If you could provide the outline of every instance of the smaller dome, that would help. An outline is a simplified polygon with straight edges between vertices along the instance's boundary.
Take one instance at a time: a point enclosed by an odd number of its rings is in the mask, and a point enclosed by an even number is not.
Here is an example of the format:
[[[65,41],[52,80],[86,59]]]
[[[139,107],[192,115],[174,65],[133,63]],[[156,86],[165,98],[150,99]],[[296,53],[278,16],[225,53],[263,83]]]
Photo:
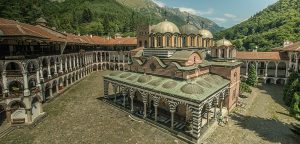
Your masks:
[[[138,77],[134,75],[129,77],[126,79],[131,81],[137,78]]]
[[[149,85],[156,86],[160,85],[163,81],[163,79],[157,79],[155,80],[154,80],[150,82],[149,81]]]
[[[181,34],[187,34],[188,35],[193,34],[197,35],[199,30],[198,31],[198,27],[197,29],[194,25],[187,23],[187,24],[182,26],[180,29]]]
[[[142,75],[144,76],[140,76],[137,81],[140,83],[144,83],[148,82],[153,78],[149,75]]]
[[[169,81],[165,83],[161,86],[166,89],[173,88],[177,86],[177,82],[173,81]]]
[[[224,38],[216,42],[216,46],[219,47],[224,46],[228,47],[232,46],[232,43],[228,40]]]
[[[154,26],[154,28],[152,30],[153,33],[179,33],[179,30],[177,26],[173,23],[166,20]]]
[[[47,21],[43,18],[41,17],[37,19],[36,22],[37,23],[47,23]]]
[[[200,94],[204,92],[203,88],[196,84],[186,84],[182,86],[181,89],[182,92],[188,94]]]
[[[199,34],[203,35],[202,36],[202,38],[213,38],[213,37],[212,33],[208,30],[204,29],[200,29],[202,30],[199,30]]]

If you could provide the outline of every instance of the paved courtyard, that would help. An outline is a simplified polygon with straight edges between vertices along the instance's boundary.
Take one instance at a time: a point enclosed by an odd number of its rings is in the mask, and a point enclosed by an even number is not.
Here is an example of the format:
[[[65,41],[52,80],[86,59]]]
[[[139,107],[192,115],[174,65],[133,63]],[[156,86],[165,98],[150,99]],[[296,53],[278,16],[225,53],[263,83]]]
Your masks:
[[[97,99],[99,96],[103,96],[102,87],[102,75],[109,72],[96,72],[91,75],[45,106],[44,110],[49,114],[44,121],[34,128],[31,129],[27,128],[14,131],[9,135],[2,139],[0,139],[0,143],[11,144],[20,143],[41,144],[45,143],[50,144],[61,144],[68,143],[66,144],[83,143],[94,143],[117,144],[126,143],[130,144],[141,143],[184,143],[170,135],[165,133],[154,127],[142,122],[133,121],[129,118],[127,113],[121,111]]]
[[[294,134],[290,131],[288,127],[291,122],[296,122],[298,121],[288,115],[289,113],[287,109],[284,105],[282,99],[283,91],[282,87],[274,85],[264,85],[257,88],[253,88],[252,94],[246,99],[244,101],[253,104],[246,104],[245,108],[237,108],[229,120],[229,124],[223,127],[219,127],[212,133],[210,137],[204,140],[203,143],[207,143],[222,144],[226,143],[235,144],[266,144],[271,143],[294,144],[300,144],[300,137]]]
[[[156,128],[145,123],[131,120],[127,114],[97,99],[103,95],[102,79],[101,76],[110,72],[95,72],[85,79],[51,102],[45,105],[44,110],[49,114],[44,121],[34,128],[30,128],[18,129],[14,131],[9,135],[0,139],[0,143],[10,144],[21,143],[39,144],[44,143],[50,144],[79,143],[108,143],[113,144],[126,143],[130,144],[134,143],[184,143],[184,142],[170,135],[163,132]],[[247,101],[253,101],[253,105],[247,105],[248,111],[242,109],[238,109],[226,127],[219,127],[213,132],[211,136],[203,141],[205,143],[258,143],[287,143],[291,144],[296,143],[295,135],[292,134],[287,127],[287,123],[295,121],[292,117],[287,116],[288,112],[283,106],[281,99],[282,89],[276,86],[263,86],[267,90],[255,89],[252,95]]]

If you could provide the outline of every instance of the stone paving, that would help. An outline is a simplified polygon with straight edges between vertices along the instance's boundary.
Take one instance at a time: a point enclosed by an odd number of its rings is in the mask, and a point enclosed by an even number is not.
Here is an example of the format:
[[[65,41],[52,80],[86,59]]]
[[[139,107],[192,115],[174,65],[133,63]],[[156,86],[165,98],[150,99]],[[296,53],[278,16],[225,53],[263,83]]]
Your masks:
[[[45,120],[36,127],[31,129],[29,128],[19,129],[2,139],[0,139],[0,143],[11,144],[19,143],[42,144],[60,144],[69,143],[73,144],[80,143],[91,143],[120,144],[126,143],[130,144],[135,143],[171,143],[169,144],[178,143],[185,143],[180,140],[148,124],[131,120],[128,116],[128,114],[117,109],[100,100],[96,99],[100,96],[103,96],[103,89],[101,76],[107,72],[95,72],[60,96],[46,105],[44,109],[49,115]]]
[[[60,96],[44,106],[44,110],[50,115],[44,121],[34,128],[30,128],[18,129],[0,140],[0,143],[11,144],[19,143],[40,144],[89,143],[121,144],[144,143],[161,143],[165,144],[186,143],[146,123],[134,121],[127,116],[129,115],[98,99],[101,96],[103,96],[102,75],[110,72],[95,72]],[[213,132],[211,136],[203,140],[203,143],[211,143],[215,144],[222,143],[252,143],[286,143],[291,144],[296,143],[296,138],[288,129],[287,124],[296,120],[288,116],[288,112],[282,103],[281,97],[282,93],[282,89],[277,86],[264,86],[262,89],[254,89],[253,94],[246,100],[251,102],[253,101],[253,105],[248,104],[246,109],[237,109],[230,119],[229,124],[223,127],[219,127]]]
[[[253,88],[253,93],[245,100],[244,100],[247,104],[245,108],[237,108],[231,115],[229,122],[229,124],[223,127],[218,127],[208,138],[203,140],[204,144],[208,143],[221,144],[227,143],[234,144],[256,144],[267,143],[298,144],[300,143],[300,139],[299,136],[295,135],[290,131],[288,127],[291,122],[297,122],[296,120],[288,115],[288,110],[284,105],[282,99],[282,87],[274,85],[264,85],[257,88]]]

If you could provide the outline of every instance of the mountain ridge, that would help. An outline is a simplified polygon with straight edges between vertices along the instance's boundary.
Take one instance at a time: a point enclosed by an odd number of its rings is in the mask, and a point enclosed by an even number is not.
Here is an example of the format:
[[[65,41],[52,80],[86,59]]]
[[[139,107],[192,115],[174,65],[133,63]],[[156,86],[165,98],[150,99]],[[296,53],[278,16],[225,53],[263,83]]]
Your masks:
[[[236,45],[239,50],[249,50],[253,49],[257,46],[259,51],[268,51],[274,48],[282,45],[285,40],[300,41],[300,0],[280,0],[274,4],[269,6],[263,10],[252,16],[251,18],[223,31],[215,34],[216,38],[220,38],[224,37],[232,41]]]

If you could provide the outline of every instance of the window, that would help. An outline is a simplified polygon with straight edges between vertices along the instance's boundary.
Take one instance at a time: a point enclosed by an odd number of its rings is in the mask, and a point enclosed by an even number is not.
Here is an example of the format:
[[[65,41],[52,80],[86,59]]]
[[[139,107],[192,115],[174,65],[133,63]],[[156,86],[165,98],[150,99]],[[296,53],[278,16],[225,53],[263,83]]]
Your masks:
[[[151,46],[154,47],[155,47],[155,38],[153,37],[151,37]]]
[[[160,47],[162,46],[162,37],[160,36],[156,37],[158,38],[157,42],[157,46]]]
[[[193,47],[194,45],[194,37],[191,37],[190,46]]]
[[[177,36],[174,36],[174,47],[177,47]]]
[[[184,37],[186,36],[182,37],[182,43],[183,47],[186,47],[187,45],[186,41],[186,37]]]
[[[139,47],[142,47],[142,41],[139,41]]]
[[[223,48],[221,51],[221,57],[224,58],[225,56],[225,50]]]
[[[165,46],[170,47],[171,46],[170,37],[168,34],[166,37],[166,41],[167,45]]]

